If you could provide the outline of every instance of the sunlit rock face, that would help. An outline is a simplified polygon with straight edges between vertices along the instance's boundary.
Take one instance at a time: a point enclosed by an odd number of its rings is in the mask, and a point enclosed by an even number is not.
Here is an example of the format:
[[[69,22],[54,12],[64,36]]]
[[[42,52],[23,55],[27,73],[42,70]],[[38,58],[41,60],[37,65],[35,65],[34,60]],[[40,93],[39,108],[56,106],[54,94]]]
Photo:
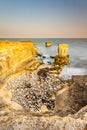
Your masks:
[[[36,60],[35,56],[37,51],[35,47],[31,41],[0,41],[0,78],[2,78],[11,75],[9,74],[13,74],[13,73],[25,70],[30,70],[31,68],[31,70],[35,69],[36,66],[36,69],[39,64],[39,62],[40,61]]]
[[[52,43],[51,42],[47,42],[45,43],[46,47],[48,47],[52,46]]]
[[[58,56],[57,54],[54,58],[55,60],[54,64],[55,62],[55,65],[59,66],[57,67],[58,69],[61,68],[61,71],[64,67],[64,65],[68,65],[70,62],[69,56],[68,53],[68,44],[59,44],[58,47]]]
[[[59,57],[66,57],[68,54],[68,44],[60,44],[59,43],[58,48]]]

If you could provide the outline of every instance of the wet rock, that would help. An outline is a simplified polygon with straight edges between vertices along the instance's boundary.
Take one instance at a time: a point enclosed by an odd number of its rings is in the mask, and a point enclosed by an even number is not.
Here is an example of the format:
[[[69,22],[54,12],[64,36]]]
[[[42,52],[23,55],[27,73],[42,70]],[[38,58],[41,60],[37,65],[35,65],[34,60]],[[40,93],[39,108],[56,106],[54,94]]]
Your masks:
[[[42,56],[43,59],[47,58],[45,57],[47,56]]]
[[[47,42],[46,41],[45,46],[48,47],[52,46],[52,42]]]
[[[55,56],[54,60],[55,58],[55,64],[60,65],[68,65],[70,62],[69,55],[68,55],[65,57],[61,57],[57,55],[58,56]]]
[[[42,52],[41,52],[37,50],[36,53],[36,55],[42,57],[43,56]]]
[[[56,56],[52,55],[49,57],[54,59],[55,57]]]
[[[51,64],[51,62],[49,61],[46,62],[49,64]]]

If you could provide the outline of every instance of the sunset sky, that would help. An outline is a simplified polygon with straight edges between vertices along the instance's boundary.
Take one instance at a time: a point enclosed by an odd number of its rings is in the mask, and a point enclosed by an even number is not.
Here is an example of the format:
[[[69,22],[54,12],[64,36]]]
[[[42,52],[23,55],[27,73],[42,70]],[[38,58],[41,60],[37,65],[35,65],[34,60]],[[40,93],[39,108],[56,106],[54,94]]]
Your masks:
[[[87,0],[0,0],[0,38],[87,38]]]

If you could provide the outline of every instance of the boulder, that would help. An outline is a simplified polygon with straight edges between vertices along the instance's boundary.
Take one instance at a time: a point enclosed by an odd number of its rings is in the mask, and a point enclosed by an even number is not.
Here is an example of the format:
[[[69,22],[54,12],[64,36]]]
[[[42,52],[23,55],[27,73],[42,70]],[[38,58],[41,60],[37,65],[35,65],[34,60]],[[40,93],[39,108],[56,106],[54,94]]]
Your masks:
[[[46,115],[42,114],[44,115],[35,114],[37,115],[33,114],[29,114],[28,112],[19,111],[21,112],[15,112],[12,114],[7,115],[3,116],[0,116],[0,130],[46,130],[44,129],[49,130],[87,130],[87,121],[82,120],[78,119],[76,119],[69,117],[65,117],[63,118],[55,115],[53,116],[54,115],[51,116],[47,114]]]
[[[63,89],[59,91],[61,92],[58,92],[56,96],[55,107],[55,111],[58,112],[59,115],[61,116],[65,116],[72,113],[73,114],[80,110],[81,108],[87,105],[87,85],[85,84],[87,81],[87,76],[73,76],[72,80],[70,81],[72,82],[70,86],[67,86]]]
[[[52,46],[52,42],[47,42],[45,43],[46,47],[48,47]]]
[[[87,105],[85,106],[75,114],[72,116],[77,119],[79,118],[82,119],[86,119],[87,121]]]
[[[62,66],[67,65],[71,62],[70,61],[68,53],[68,44],[59,44],[58,47],[58,55],[54,56],[56,57],[51,57],[54,58],[55,62],[54,60],[55,65],[60,65],[58,66],[64,65]]]
[[[50,58],[54,59],[56,57],[53,55],[51,55]]]
[[[68,54],[68,44],[58,44],[58,53],[59,57],[66,57]]]
[[[69,55],[68,55],[65,57],[61,57],[58,55],[56,56],[55,56],[54,60],[55,58],[55,62],[54,63],[58,65],[68,65],[70,62]]]

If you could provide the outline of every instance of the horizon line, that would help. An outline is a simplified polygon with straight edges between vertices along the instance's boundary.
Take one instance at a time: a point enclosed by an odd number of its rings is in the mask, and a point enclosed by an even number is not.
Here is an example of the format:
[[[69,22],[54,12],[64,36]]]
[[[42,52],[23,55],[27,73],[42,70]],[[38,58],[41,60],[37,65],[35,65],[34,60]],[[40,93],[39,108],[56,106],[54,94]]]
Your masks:
[[[18,39],[16,38],[21,39],[30,39],[28,38],[33,39],[62,39],[60,38],[65,39],[87,39],[87,37],[80,37],[82,38],[74,37],[75,38],[71,37],[70,38],[68,37],[52,37],[54,38],[50,37],[3,37],[5,38],[0,38],[1,39],[12,39],[10,38],[14,39]]]

